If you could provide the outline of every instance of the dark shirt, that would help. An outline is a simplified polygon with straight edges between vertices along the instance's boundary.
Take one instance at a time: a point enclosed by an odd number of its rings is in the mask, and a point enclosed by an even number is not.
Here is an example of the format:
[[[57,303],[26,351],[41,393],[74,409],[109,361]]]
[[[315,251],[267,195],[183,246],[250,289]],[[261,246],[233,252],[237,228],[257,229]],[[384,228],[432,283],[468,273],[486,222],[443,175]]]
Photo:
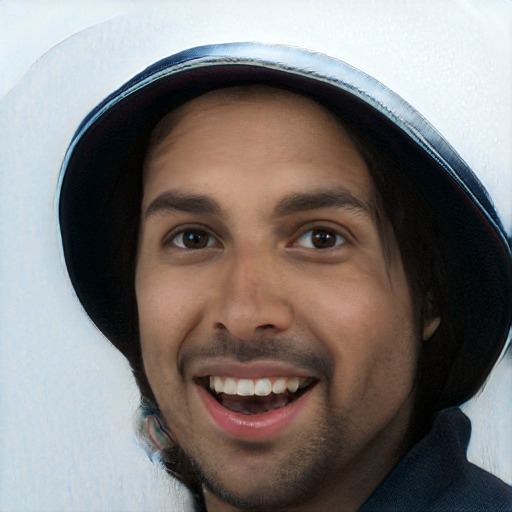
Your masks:
[[[477,512],[512,511],[512,489],[498,478],[469,462],[466,457],[467,448],[471,433],[471,422],[458,408],[444,410],[437,414],[432,427],[428,434],[407,453],[363,506],[359,512],[402,511],[444,511]]]

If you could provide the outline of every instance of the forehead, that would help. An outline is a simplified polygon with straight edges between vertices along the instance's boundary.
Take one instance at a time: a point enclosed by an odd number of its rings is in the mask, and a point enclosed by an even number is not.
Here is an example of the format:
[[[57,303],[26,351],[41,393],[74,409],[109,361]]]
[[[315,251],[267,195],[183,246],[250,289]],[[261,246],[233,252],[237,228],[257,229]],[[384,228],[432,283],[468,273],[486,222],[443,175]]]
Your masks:
[[[263,105],[270,109],[289,108],[289,115],[298,114],[301,109],[309,110],[312,115],[315,111],[317,116],[323,117],[325,122],[333,122],[341,126],[341,121],[329,110],[307,97],[300,94],[276,87],[259,84],[230,87],[214,90],[197,97],[174,109],[161,119],[152,132],[149,146],[150,150],[156,148],[174,129],[185,117],[203,116],[207,118],[209,113],[217,117],[222,115],[222,107],[239,106],[244,103],[254,103]]]
[[[357,189],[364,199],[370,196],[372,186],[367,167],[348,130],[338,118],[323,106],[304,96],[284,90],[266,86],[243,86],[213,91],[182,105],[164,117],[152,132],[144,167],[144,203],[157,191],[172,186],[172,181],[186,187],[193,187],[203,192],[215,181],[223,181],[231,187],[245,188],[264,183],[281,188],[283,183],[294,184],[297,189],[307,189],[340,185],[340,180]]]

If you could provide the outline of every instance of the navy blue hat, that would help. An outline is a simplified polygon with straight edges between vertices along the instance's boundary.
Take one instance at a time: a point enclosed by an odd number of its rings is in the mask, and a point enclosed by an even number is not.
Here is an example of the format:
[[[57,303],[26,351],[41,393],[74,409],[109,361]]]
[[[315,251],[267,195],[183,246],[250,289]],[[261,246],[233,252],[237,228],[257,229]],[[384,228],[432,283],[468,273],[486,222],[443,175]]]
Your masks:
[[[141,192],[140,170],[148,135],[159,119],[174,107],[210,90],[231,86],[256,83],[278,86],[306,95],[339,114],[348,123],[362,128],[369,138],[385,146],[427,204],[439,228],[445,260],[457,287],[449,291],[450,311],[463,316],[461,339],[454,360],[457,367],[464,369],[465,381],[454,386],[453,396],[443,401],[443,405],[455,405],[468,399],[484,381],[503,348],[509,332],[512,314],[512,270],[510,245],[498,216],[483,186],[461,158],[439,133],[412,107],[378,81],[341,61],[313,52],[291,47],[253,43],[234,43],[193,48],[164,59],[147,68],[108,97],[86,117],[73,137],[63,163],[59,187],[59,218],[65,259],[71,281],[85,310],[105,336],[132,361],[138,351],[138,329],[133,277]]]

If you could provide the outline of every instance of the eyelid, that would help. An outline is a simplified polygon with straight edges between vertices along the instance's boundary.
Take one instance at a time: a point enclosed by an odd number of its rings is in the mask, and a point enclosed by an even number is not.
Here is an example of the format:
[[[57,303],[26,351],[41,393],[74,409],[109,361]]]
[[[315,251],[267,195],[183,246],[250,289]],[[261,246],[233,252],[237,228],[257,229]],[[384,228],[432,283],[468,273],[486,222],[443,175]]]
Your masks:
[[[335,245],[331,247],[315,247],[311,239],[312,234],[317,230],[323,230],[320,228],[314,228],[307,231],[297,238],[296,237],[294,247],[300,247],[311,250],[315,250],[324,252],[325,251],[337,249],[346,244],[346,241],[344,236],[332,230],[323,229],[326,232],[332,234],[335,238]],[[307,245],[301,245],[298,243],[304,239],[304,243],[308,241],[308,238],[310,243]],[[306,238],[308,234],[310,236]]]
[[[163,237],[161,245],[165,248],[171,246],[177,249],[187,251],[202,250],[212,247],[207,247],[200,249],[185,249],[173,243],[176,237],[183,233],[187,231],[201,231],[205,233],[209,236],[216,240],[219,244],[223,244],[220,239],[213,231],[213,230],[202,224],[192,223],[190,224],[181,224],[168,231],[166,235]]]
[[[338,224],[334,227],[332,221],[312,221],[314,222],[309,222],[298,229],[292,239],[292,244],[294,244],[302,237],[311,231],[318,230],[323,230],[332,232],[343,239],[344,243],[337,247],[329,248],[333,250],[337,249],[350,243],[354,237],[348,229]],[[330,249],[323,249],[324,252]],[[315,250],[319,251],[322,249],[317,249]],[[291,245],[292,249],[295,246]]]

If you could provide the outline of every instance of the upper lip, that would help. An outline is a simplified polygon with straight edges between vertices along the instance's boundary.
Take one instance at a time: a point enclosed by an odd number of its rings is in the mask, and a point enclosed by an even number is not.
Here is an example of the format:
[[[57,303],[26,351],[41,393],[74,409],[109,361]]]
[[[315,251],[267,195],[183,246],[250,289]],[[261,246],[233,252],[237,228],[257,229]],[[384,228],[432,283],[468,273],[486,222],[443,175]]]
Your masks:
[[[255,379],[277,377],[319,378],[309,370],[295,366],[285,362],[269,360],[259,360],[247,362],[242,362],[225,358],[206,361],[198,362],[197,367],[192,371],[194,378],[200,378],[207,377],[212,375],[225,376],[241,379]]]

